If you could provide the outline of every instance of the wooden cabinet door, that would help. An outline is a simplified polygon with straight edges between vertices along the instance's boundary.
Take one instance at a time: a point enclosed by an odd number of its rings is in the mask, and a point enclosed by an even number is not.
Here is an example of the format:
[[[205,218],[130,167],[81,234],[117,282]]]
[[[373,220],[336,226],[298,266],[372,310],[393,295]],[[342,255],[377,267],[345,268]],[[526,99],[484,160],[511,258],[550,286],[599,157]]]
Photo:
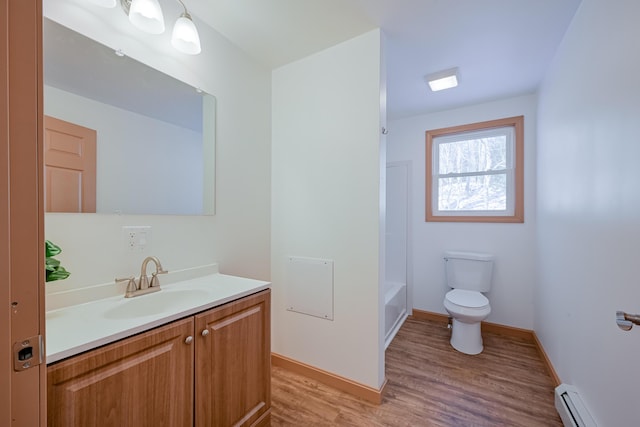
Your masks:
[[[270,415],[270,289],[211,310],[196,316],[195,321],[196,345],[196,368],[195,387],[196,393],[195,426],[200,427],[218,427],[268,425]]]
[[[191,426],[193,419],[193,368],[194,344],[185,342],[186,338],[193,335],[193,318],[188,318],[80,355],[48,367],[48,427],[83,427],[91,426],[136,427],[165,427]]]

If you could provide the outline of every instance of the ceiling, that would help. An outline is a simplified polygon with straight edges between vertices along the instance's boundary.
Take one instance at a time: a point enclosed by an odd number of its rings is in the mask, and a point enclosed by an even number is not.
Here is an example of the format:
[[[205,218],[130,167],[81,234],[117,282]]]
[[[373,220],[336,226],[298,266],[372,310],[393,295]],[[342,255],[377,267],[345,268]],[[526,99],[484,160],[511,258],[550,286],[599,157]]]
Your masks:
[[[505,97],[535,92],[581,0],[184,0],[192,15],[208,24],[256,59],[273,69],[356,36],[379,26],[386,36],[387,78],[387,104],[389,119],[458,107]],[[460,83],[457,88],[435,93],[429,91],[424,82],[424,75],[459,66]]]

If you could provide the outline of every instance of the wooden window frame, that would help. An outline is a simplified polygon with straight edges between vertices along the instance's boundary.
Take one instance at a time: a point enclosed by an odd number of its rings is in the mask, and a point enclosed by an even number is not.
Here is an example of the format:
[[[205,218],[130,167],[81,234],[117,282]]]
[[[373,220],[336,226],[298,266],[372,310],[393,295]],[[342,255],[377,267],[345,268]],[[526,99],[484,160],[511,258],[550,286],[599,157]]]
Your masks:
[[[524,115],[506,118],[457,126],[426,131],[426,148],[425,177],[426,191],[425,208],[427,222],[478,222],[501,223],[524,223]],[[486,130],[501,127],[513,127],[515,139],[514,144],[514,210],[513,215],[436,215],[433,211],[433,192],[432,188],[433,180],[433,138],[469,132]]]

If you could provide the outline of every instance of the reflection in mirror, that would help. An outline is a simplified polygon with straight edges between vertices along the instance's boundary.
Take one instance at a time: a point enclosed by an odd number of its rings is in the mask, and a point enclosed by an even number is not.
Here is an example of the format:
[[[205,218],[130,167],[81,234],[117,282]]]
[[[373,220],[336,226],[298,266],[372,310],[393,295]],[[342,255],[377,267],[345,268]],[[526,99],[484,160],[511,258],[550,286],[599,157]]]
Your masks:
[[[101,213],[197,215],[214,213],[214,174],[215,97],[197,91],[192,87],[128,57],[117,55],[113,50],[48,19],[43,20],[45,141],[45,203],[48,212],[96,212]],[[78,160],[80,153],[92,153],[83,143],[87,131],[95,131],[95,208],[82,202],[91,199],[91,166],[84,166],[92,160]]]

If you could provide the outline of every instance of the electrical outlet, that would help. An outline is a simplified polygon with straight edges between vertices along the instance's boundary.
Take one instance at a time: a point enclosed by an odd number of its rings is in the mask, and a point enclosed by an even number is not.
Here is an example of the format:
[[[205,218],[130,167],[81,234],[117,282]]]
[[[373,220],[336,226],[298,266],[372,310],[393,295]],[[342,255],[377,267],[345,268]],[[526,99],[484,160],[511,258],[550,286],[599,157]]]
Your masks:
[[[151,226],[122,226],[124,242],[126,249],[130,252],[143,252],[150,247],[151,239]]]

